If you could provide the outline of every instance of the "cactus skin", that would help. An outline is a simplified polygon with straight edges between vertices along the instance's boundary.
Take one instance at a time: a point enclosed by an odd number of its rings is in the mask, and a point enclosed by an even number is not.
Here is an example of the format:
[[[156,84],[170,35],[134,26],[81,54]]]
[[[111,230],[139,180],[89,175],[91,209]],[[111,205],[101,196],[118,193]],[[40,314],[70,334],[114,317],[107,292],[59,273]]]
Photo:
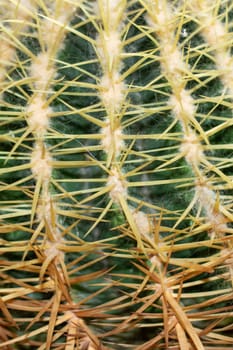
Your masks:
[[[232,156],[233,152],[232,110],[233,90],[232,24],[233,6],[231,1],[189,0],[172,1],[164,0],[0,0],[0,85],[0,143],[0,251],[1,255],[0,280],[0,349],[53,349],[76,350],[118,349],[223,350],[232,348],[233,244]]]

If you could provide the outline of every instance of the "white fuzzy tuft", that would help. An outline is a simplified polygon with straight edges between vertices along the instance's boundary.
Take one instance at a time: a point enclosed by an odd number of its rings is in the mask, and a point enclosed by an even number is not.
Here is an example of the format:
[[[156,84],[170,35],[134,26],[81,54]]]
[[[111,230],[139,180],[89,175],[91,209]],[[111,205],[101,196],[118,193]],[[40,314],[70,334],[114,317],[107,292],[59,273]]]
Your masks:
[[[45,133],[49,125],[49,118],[52,112],[51,108],[46,106],[45,104],[46,102],[41,95],[36,95],[31,102],[28,107],[26,111],[26,112],[28,116],[28,122],[29,126],[33,132],[34,132],[40,137],[42,137]]]
[[[36,56],[34,61],[32,63],[30,70],[30,75],[34,81],[35,88],[40,91],[45,91],[47,87],[51,84],[51,79],[54,75],[55,74],[55,70],[52,66],[50,62],[50,58],[48,54],[49,53],[45,53],[41,52]]]
[[[97,38],[97,52],[99,56],[100,62],[104,71],[111,71],[114,69],[118,70],[120,67],[120,56],[122,47],[121,46],[121,41],[118,32],[112,32],[108,33],[104,32]]]
[[[185,135],[183,141],[183,142],[180,148],[181,152],[184,153],[186,160],[192,165],[196,165],[196,167],[200,163],[204,156],[203,154],[202,147],[196,134],[191,131],[190,131],[189,135]]]
[[[151,227],[150,226],[150,221],[148,217],[144,212],[135,210],[132,213],[133,219],[134,217],[135,223],[136,225],[140,234],[146,237],[147,236],[150,234]]]
[[[194,101],[188,90],[182,89],[179,94],[175,95],[172,95],[170,99],[170,105],[176,118],[183,122],[184,124],[184,121],[190,122],[190,119],[194,116],[196,108],[195,107]]]
[[[196,191],[199,201],[203,208],[206,214],[209,224],[210,222],[211,228],[210,233],[211,237],[215,237],[216,235],[223,234],[227,231],[228,228],[226,223],[226,219],[219,209],[220,208],[216,208],[216,202],[217,200],[216,195],[209,187],[206,179],[206,184],[205,181],[204,181],[196,186]]]
[[[52,159],[48,152],[47,151],[43,146],[38,143],[36,143],[34,147],[34,149],[31,156],[31,169],[33,176],[37,179],[42,177],[42,181],[47,182],[50,180],[52,172],[52,164],[51,166]]]
[[[120,155],[120,153],[124,147],[124,142],[122,138],[122,131],[121,127],[116,128],[118,129],[112,130],[111,129],[110,123],[106,123],[108,124],[103,128],[102,128],[101,132],[103,136],[102,140],[101,144],[102,143],[103,148],[106,153],[109,153],[112,148],[115,156],[116,157]]]
[[[120,74],[115,72],[111,77],[107,75],[104,75],[101,80],[100,85],[101,91],[100,96],[105,107],[109,112],[110,114],[116,112],[117,112],[121,109],[123,101],[124,101],[124,92],[125,88],[124,84],[120,79]]]
[[[108,178],[107,185],[111,187],[110,194],[110,196],[116,204],[117,203],[119,202],[119,196],[127,197],[127,184],[125,180],[122,175],[123,174],[119,174],[119,172],[117,169],[113,168],[112,170],[111,168],[111,174]]]

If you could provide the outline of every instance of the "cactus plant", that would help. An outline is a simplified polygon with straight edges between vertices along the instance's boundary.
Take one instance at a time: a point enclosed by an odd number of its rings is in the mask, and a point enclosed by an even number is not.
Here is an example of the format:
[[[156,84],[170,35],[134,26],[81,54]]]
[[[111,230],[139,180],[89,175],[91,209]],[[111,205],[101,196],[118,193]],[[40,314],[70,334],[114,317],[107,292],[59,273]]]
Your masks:
[[[0,142],[0,231],[1,235],[0,306],[0,349],[62,349],[66,350],[85,349],[168,349],[173,350],[232,349],[233,312],[232,191],[232,127],[233,89],[232,26],[233,6],[231,1],[189,0],[0,0],[0,79],[1,87]]]

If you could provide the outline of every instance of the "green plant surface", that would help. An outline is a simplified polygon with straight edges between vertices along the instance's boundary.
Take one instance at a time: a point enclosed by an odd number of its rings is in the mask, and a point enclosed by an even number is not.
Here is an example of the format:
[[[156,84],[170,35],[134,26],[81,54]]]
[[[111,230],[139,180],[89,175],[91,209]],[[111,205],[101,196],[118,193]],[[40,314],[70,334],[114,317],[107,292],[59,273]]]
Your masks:
[[[0,268],[0,349],[117,350],[217,350],[232,349],[233,339],[233,171],[233,78],[232,33],[233,3],[228,0],[26,0],[0,0]]]

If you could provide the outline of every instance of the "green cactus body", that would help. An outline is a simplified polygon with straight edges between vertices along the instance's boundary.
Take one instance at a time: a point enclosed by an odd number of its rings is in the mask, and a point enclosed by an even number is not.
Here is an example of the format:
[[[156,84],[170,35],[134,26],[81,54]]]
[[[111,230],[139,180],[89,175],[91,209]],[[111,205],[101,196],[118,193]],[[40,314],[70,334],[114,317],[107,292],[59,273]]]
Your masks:
[[[0,254],[0,349],[62,349],[66,350],[129,349],[143,350],[152,349],[189,350],[232,349],[233,339],[232,333],[233,293],[232,217],[233,93],[232,24],[233,6],[231,1],[189,0],[172,1],[164,0],[0,0],[0,143]]]

